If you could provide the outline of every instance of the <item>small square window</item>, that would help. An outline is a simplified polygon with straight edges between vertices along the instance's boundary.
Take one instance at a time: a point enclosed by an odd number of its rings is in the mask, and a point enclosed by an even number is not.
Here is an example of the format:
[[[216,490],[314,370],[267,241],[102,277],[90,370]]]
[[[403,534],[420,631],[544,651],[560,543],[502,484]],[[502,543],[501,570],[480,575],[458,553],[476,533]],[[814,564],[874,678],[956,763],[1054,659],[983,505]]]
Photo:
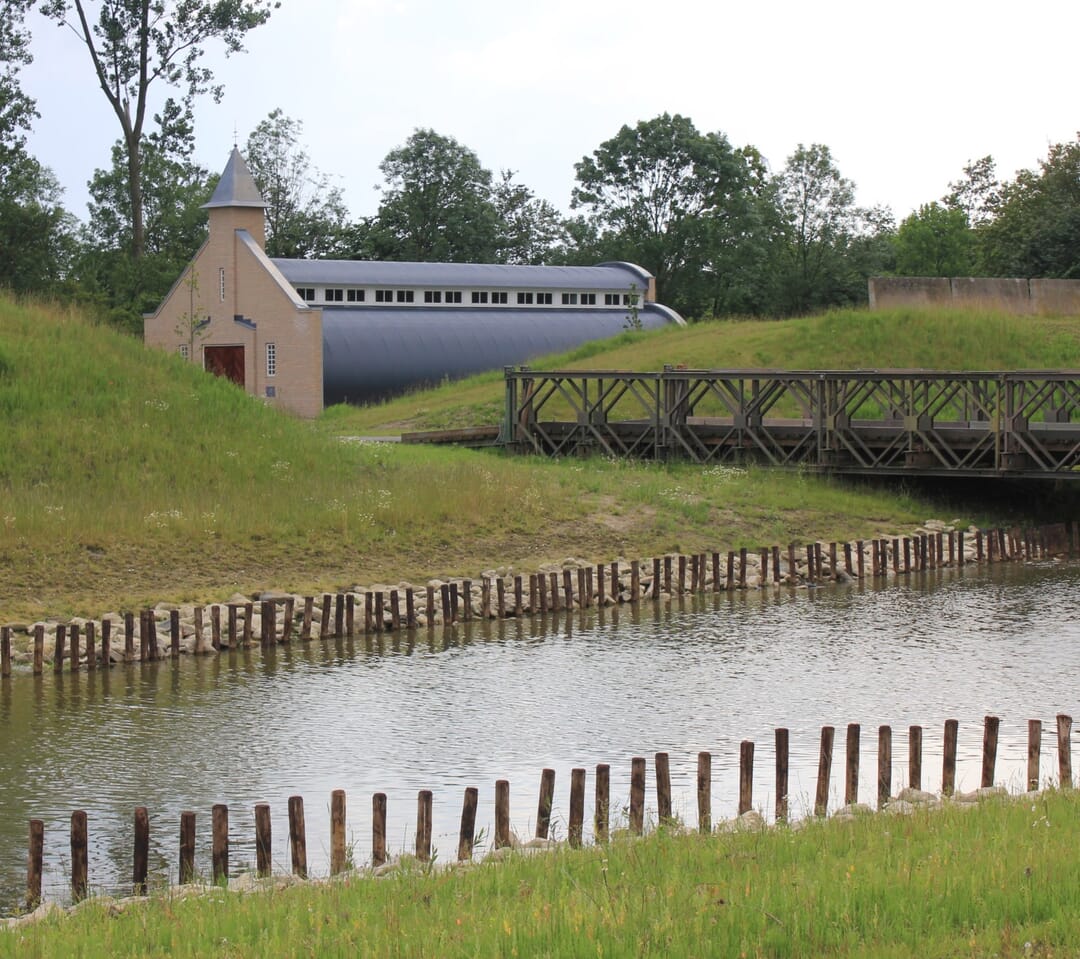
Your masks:
[[[393,290],[388,290],[380,289],[375,291],[376,297],[376,302],[381,303],[388,303],[393,302]]]
[[[347,301],[353,303],[365,301],[365,290],[362,289],[356,290],[351,289],[347,291]]]
[[[315,288],[297,287],[297,293],[301,299],[307,302],[314,302],[315,298]]]
[[[508,293],[504,291],[496,291],[491,293],[491,303],[498,305],[506,305],[508,302]]]
[[[471,295],[471,300],[473,304],[488,304],[488,295],[487,291],[473,291]]]
[[[442,295],[441,291],[434,291],[428,290],[424,292],[424,302],[429,304],[433,303],[437,304],[442,302]]]
[[[581,293],[581,305],[596,305],[596,293]]]
[[[344,293],[343,289],[336,289],[328,288],[324,290],[324,298],[325,302],[342,302],[344,298]]]
[[[604,296],[605,305],[610,306],[618,306],[620,299],[619,294],[607,293]]]
[[[551,305],[553,301],[553,295],[549,292],[538,292],[536,295],[536,303],[539,305]]]
[[[186,361],[190,358],[189,344],[185,343],[181,343],[179,346],[179,353],[182,358]]]
[[[629,306],[638,304],[638,294],[623,294],[623,305]]]
[[[414,300],[414,291],[410,290],[398,290],[396,293],[396,299],[398,303],[412,303]]]
[[[564,292],[561,296],[561,301],[563,305],[577,305],[578,295],[575,293],[568,293]]]
[[[518,305],[531,305],[533,302],[533,292],[517,292],[517,301]]]

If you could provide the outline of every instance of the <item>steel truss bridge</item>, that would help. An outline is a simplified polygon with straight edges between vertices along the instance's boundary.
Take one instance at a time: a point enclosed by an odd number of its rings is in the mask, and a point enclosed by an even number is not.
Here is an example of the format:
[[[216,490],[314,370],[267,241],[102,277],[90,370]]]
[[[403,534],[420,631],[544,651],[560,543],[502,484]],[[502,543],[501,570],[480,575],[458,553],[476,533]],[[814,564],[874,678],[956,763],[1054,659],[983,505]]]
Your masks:
[[[511,450],[554,456],[588,454],[655,459],[686,459],[703,464],[763,463],[774,467],[849,474],[895,474],[1063,478],[1080,478],[1080,371],[949,372],[912,370],[808,371],[751,370],[689,370],[666,367],[662,372],[569,371],[539,372],[523,367],[505,370],[505,412],[499,439]]]

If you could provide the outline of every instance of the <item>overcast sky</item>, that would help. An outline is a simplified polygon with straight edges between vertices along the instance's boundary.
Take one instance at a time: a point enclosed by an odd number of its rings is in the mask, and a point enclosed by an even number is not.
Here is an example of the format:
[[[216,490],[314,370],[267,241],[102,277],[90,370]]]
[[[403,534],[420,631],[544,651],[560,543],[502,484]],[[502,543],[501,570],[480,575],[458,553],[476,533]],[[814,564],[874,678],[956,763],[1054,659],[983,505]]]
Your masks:
[[[1073,140],[1080,126],[1075,46],[1080,30],[1080,4],[1064,0],[1004,4],[995,0],[911,0],[899,5],[835,0],[726,3],[688,0],[541,0],[523,5],[502,0],[285,0],[267,25],[248,34],[247,52],[225,59],[215,47],[209,60],[227,91],[221,105],[200,101],[196,111],[197,159],[213,171],[222,169],[237,134],[241,147],[251,129],[276,107],[304,123],[304,145],[315,166],[339,182],[354,217],[376,212],[381,159],[418,128],[429,127],[472,148],[487,168],[516,170],[518,180],[566,212],[577,162],[625,125],[669,112],[688,116],[701,131],[723,131],[734,146],[755,145],[777,171],[800,142],[828,144],[842,173],[855,182],[859,205],[888,205],[900,220],[920,204],[940,198],[968,161],[992,153],[1001,179],[1038,164],[1051,143]],[[39,160],[57,172],[72,211],[85,218],[86,184],[95,168],[105,167],[120,130],[76,37],[49,23],[35,21],[35,64],[24,71],[24,86],[40,108],[30,147]]]

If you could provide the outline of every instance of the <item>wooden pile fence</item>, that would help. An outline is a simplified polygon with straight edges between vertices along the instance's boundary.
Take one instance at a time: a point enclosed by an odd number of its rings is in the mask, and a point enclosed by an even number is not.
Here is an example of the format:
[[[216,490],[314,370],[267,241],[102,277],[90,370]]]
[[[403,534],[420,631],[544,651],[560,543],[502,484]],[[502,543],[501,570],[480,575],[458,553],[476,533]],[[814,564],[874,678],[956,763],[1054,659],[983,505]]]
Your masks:
[[[260,608],[259,645],[345,638],[420,628],[417,605],[421,602],[427,629],[484,619],[505,619],[653,600],[668,596],[803,584],[814,586],[840,579],[876,579],[966,565],[969,550],[976,564],[1031,560],[1080,552],[1080,522],[1029,528],[976,530],[972,550],[963,530],[840,543],[795,545],[671,555],[630,562],[628,572],[616,561],[554,572],[481,578],[479,612],[475,609],[476,584],[470,579],[442,583],[439,588],[330,593],[304,597],[298,614],[295,597],[194,607],[195,653],[254,646],[254,612]],[[131,664],[181,656],[184,634],[178,609],[169,612],[166,636],[158,637],[158,616],[149,608],[138,613],[139,630],[135,630],[136,614],[128,611],[117,625],[110,619],[57,625],[52,662],[52,672],[77,671],[84,658],[87,671],[113,665],[114,624],[123,643],[122,662]],[[12,627],[0,626],[0,679],[12,675]],[[38,676],[45,670],[45,625],[34,626],[31,672]],[[209,613],[210,648],[203,645]],[[750,577],[756,566],[756,583]],[[803,560],[805,575],[798,573]]]
[[[78,809],[71,816],[70,838],[71,896],[77,902],[89,894],[87,812]],[[329,874],[338,876],[349,868],[346,834],[346,792],[340,789],[331,792]],[[146,895],[149,880],[150,820],[146,806],[134,811],[132,886],[134,895]],[[216,803],[211,814],[211,880],[217,884],[229,879],[229,806]],[[29,910],[41,902],[45,831],[42,819],[30,819],[26,903]],[[306,834],[303,797],[288,798],[288,833],[292,874],[308,878]],[[635,756],[631,761],[627,830],[634,837],[645,833],[647,759]],[[789,817],[789,729],[775,729],[775,821],[785,824]],[[827,816],[836,728],[824,725],[821,730],[813,815]],[[598,844],[611,839],[610,764],[599,764],[595,768],[593,835]],[[696,784],[698,831],[712,834],[712,754],[703,751],[697,755]],[[583,846],[586,769],[571,770],[567,840],[571,849]],[[893,756],[891,726],[878,727],[876,804],[879,811],[891,801]],[[181,886],[195,881],[196,813],[181,812],[178,853],[178,879]],[[262,878],[271,874],[272,825],[269,805],[261,802],[254,807],[256,874]],[[370,863],[374,869],[387,863],[387,795],[379,791],[372,796]],[[433,792],[421,789],[417,798],[415,856],[422,864],[432,861]],[[860,725],[847,725],[843,805],[859,803]],[[477,787],[465,788],[456,853],[458,862],[471,860],[476,842]],[[662,824],[674,821],[669,754],[661,751],[654,758],[657,820]],[[494,784],[494,849],[512,846],[509,781],[501,779]],[[951,797],[955,792],[959,722],[951,718],[944,723],[941,795]],[[546,767],[541,774],[535,825],[535,839],[549,839],[556,780],[556,770]],[[753,811],[754,741],[740,743],[738,815]],[[983,723],[981,787],[993,787],[1000,722],[997,716],[986,716]],[[1059,787],[1073,786],[1071,755],[1071,716],[1062,713],[1056,717]],[[1040,780],[1042,721],[1029,719],[1025,788],[1037,790]],[[923,728],[913,724],[908,731],[908,786],[921,791]]]

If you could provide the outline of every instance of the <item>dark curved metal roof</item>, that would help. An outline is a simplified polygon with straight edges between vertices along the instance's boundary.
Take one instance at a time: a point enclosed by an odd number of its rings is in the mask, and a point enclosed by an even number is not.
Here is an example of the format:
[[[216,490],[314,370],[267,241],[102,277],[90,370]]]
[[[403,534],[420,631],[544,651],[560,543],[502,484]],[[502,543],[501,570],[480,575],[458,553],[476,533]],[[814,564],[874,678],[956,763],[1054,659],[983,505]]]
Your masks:
[[[350,260],[314,260],[273,258],[272,262],[293,285],[356,285],[393,287],[542,289],[619,291],[627,292],[633,284],[644,293],[652,276],[641,267],[628,263],[607,263],[594,266],[542,266],[460,263],[428,263]]]
[[[324,364],[324,403],[363,402],[487,370],[521,364],[543,355],[567,350],[591,340],[614,336],[626,329],[629,314],[622,309],[529,309],[364,307],[360,308],[325,308],[322,313]],[[648,330],[683,321],[669,308],[649,303],[638,310],[642,326]]]

